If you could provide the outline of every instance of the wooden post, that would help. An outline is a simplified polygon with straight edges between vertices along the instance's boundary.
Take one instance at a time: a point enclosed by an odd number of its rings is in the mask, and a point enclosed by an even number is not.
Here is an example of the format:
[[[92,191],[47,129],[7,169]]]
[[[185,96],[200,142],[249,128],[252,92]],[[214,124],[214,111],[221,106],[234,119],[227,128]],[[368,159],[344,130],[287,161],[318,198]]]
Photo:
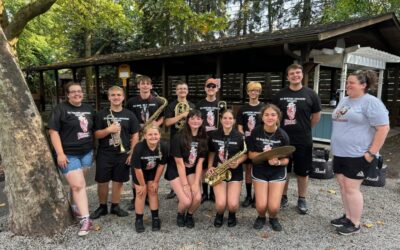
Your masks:
[[[216,78],[219,78],[220,80],[220,89],[217,94],[217,99],[220,100],[221,100],[223,86],[223,82],[221,70],[221,57],[222,56],[218,55],[216,61]]]
[[[58,70],[56,70],[58,69],[54,70],[54,75],[56,86],[56,103],[58,104],[60,101],[59,84],[59,79]]]
[[[243,88],[242,89],[242,105],[246,104],[245,103],[246,96],[247,92],[247,84],[246,80],[247,76],[247,72],[243,72],[242,77]]]
[[[101,102],[100,85],[100,75],[99,66],[97,65],[95,65],[95,75],[96,93],[96,109],[98,112],[101,108]]]
[[[164,61],[163,60],[161,67],[161,73],[162,87],[163,85],[162,90],[162,96],[167,99],[168,99],[169,95],[168,97],[168,84],[166,74],[166,66]]]
[[[39,74],[39,83],[40,99],[40,108],[42,112],[45,111],[45,93],[44,78],[43,71],[40,71]]]
[[[77,76],[77,69],[75,68],[70,69],[72,70],[72,73],[73,81],[76,82],[78,81]]]

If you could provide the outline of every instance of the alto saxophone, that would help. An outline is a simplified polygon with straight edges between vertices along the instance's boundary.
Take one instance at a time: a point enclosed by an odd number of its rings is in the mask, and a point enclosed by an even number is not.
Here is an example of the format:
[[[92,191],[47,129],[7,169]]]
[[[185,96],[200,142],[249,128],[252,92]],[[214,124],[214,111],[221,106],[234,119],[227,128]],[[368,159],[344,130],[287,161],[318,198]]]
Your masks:
[[[125,153],[126,151],[126,150],[123,145],[122,140],[121,142],[120,132],[116,132],[118,133],[111,133],[112,142],[114,147],[118,147],[118,145],[120,149],[120,153]],[[110,114],[108,114],[106,118],[107,120],[107,125],[109,126],[115,123],[119,123],[117,119],[115,118],[111,109],[110,107]]]
[[[229,169],[229,164],[234,161],[238,159],[247,152],[247,146],[245,142],[243,142],[244,144],[243,150],[239,152],[232,157],[225,161],[220,165],[210,174],[207,172],[205,176],[205,182],[211,186],[214,186],[220,183],[225,180],[229,181],[231,179],[232,175],[231,171]]]
[[[145,128],[153,123],[153,121],[157,120],[159,116],[166,107],[168,105],[168,101],[164,97],[158,96],[155,97],[162,102],[162,104],[150,117],[144,124],[143,126],[143,130]]]
[[[191,111],[190,110],[190,105],[186,102],[178,102],[174,109],[175,113],[175,117],[183,113]],[[185,124],[185,119],[181,119],[175,124],[175,128],[180,129],[182,129]]]

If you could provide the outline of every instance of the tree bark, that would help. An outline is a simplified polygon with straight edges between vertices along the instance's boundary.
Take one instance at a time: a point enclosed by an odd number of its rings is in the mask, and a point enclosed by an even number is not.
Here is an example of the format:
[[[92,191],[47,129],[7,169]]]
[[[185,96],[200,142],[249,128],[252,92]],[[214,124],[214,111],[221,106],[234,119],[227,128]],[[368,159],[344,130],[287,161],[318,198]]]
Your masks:
[[[9,23],[4,31],[5,35],[11,46],[15,46],[18,40],[18,38],[29,21],[38,16],[46,12],[57,0],[38,0],[31,3],[21,8],[14,16],[13,20]]]
[[[9,227],[12,232],[19,235],[50,235],[61,232],[72,223],[68,201],[63,189],[63,185],[58,174],[44,133],[42,120],[31,95],[22,73],[15,60],[2,29],[0,29],[0,151],[2,158],[2,163],[5,168],[5,191],[7,195],[9,204]]]
[[[300,17],[301,25],[302,27],[310,25],[311,21],[311,14],[312,16],[311,9],[311,0],[304,0],[302,13],[301,14],[301,19]]]

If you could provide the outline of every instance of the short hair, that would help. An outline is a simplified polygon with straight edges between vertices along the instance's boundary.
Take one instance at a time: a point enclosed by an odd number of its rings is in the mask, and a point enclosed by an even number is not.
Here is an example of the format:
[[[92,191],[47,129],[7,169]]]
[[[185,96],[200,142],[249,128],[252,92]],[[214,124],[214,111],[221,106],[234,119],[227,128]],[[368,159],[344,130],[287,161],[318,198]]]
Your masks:
[[[378,77],[376,72],[372,70],[358,70],[354,72],[349,74],[349,76],[354,75],[352,76],[356,76],[358,80],[361,84],[364,83],[366,84],[365,92],[366,92],[370,89],[372,89],[372,90],[376,88],[378,83]]]
[[[250,81],[247,85],[247,91],[256,90],[260,90],[260,91],[262,90],[262,86],[260,82],[252,81]]]
[[[182,80],[178,80],[176,83],[176,87],[179,85],[184,85],[188,86],[188,84]]]
[[[288,76],[288,72],[291,70],[296,69],[301,69],[303,72],[303,66],[299,64],[295,63],[290,65],[289,65],[286,70],[286,76]]]
[[[118,91],[122,91],[120,92],[124,93],[124,89],[118,86],[115,85],[111,87],[107,90],[107,94],[109,95],[111,91],[117,90]]]
[[[145,75],[142,75],[138,77],[137,81],[137,85],[138,85],[142,82],[150,82],[148,83],[152,84],[152,81],[150,77]]]
[[[71,81],[69,82],[65,85],[65,91],[68,95],[69,91],[69,88],[72,86],[77,85],[75,86],[80,86],[81,88],[81,84],[79,82]]]

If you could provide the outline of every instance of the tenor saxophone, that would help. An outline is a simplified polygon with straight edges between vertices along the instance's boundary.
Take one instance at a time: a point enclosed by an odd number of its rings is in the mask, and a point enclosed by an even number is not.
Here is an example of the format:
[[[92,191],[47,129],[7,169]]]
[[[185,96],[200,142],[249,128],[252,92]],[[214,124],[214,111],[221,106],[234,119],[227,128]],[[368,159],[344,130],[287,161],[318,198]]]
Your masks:
[[[183,113],[191,111],[190,110],[190,105],[186,102],[178,102],[174,109],[175,113],[175,117]],[[182,129],[185,124],[185,119],[180,119],[175,125],[176,128],[178,129]]]
[[[122,140],[121,142],[120,132],[116,133],[111,133],[112,142],[114,147],[118,147],[118,145],[120,149],[120,153],[125,153],[126,151],[126,150],[123,145]],[[107,120],[107,125],[109,126],[114,123],[119,123],[118,121],[114,116],[112,111],[110,107],[110,112],[107,116],[106,118]]]
[[[229,164],[234,161],[238,159],[247,152],[247,146],[245,142],[243,142],[244,144],[243,150],[239,152],[232,157],[227,160],[220,165],[210,174],[207,172],[205,176],[205,182],[211,186],[214,186],[220,183],[225,180],[229,181],[231,179],[232,175],[231,171],[229,169]]]

